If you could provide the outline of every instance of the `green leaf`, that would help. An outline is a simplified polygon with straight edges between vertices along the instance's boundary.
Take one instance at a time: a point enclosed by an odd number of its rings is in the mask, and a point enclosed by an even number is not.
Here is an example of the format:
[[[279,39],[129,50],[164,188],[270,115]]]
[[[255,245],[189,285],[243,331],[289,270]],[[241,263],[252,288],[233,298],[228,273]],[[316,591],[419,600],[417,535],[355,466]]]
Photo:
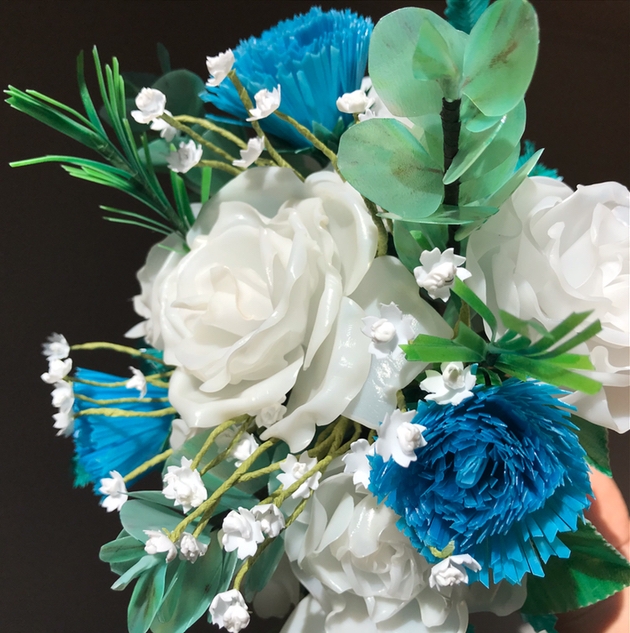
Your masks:
[[[205,91],[205,85],[203,81],[200,77],[188,70],[181,69],[169,72],[158,79],[151,87],[164,93],[167,98],[167,106],[172,115],[176,116],[184,114],[197,117],[204,116],[204,109],[203,102],[198,95]]]
[[[630,563],[620,554],[601,536],[589,521],[580,523],[576,532],[560,534],[560,538],[571,551],[571,556],[567,559],[552,557],[544,567],[545,576],[541,578],[529,576],[527,586],[528,597],[521,610],[529,615],[544,615],[552,613],[563,613],[592,605],[608,597],[630,585]]]
[[[407,359],[411,361],[417,361],[430,363],[435,362],[481,362],[485,358],[473,350],[448,339],[427,335],[418,335],[410,344],[401,346],[406,355]]]
[[[488,346],[484,339],[472,330],[464,323],[460,322],[458,329],[457,335],[454,340],[454,342],[464,346],[472,350],[476,353],[483,359],[487,356],[488,350]]]
[[[578,428],[577,435],[581,445],[587,453],[588,462],[594,467],[609,477],[612,477],[612,473],[609,456],[608,439],[608,430],[601,426],[593,424],[582,418],[572,414],[571,420]]]
[[[132,594],[128,607],[128,627],[129,633],[146,633],[149,629],[154,618],[161,604],[164,594],[167,565],[163,561],[162,564],[151,569],[140,576]]]
[[[445,14],[450,24],[455,28],[466,33],[470,33],[475,24],[487,8],[489,4],[489,0],[447,0],[447,6]]]
[[[266,548],[252,566],[245,577],[244,584],[244,596],[247,601],[252,600],[255,594],[263,590],[273,575],[284,553],[283,535],[274,538],[271,544]]]
[[[99,555],[100,560],[107,563],[127,562],[132,560],[136,561],[144,555],[144,544],[132,536],[123,536],[102,546]]]
[[[470,206],[461,206],[457,207],[451,206],[441,206],[435,213],[423,219],[423,224],[428,225],[432,224],[453,225],[467,225],[479,222],[484,222],[498,212],[498,208],[492,207]],[[389,214],[383,214],[385,218]]]
[[[601,331],[602,327],[600,322],[598,319],[583,330],[584,331],[578,333],[565,342],[545,354],[539,356],[542,358],[547,358],[565,353],[565,352],[574,348],[590,339]]]
[[[84,54],[82,50],[77,59],[77,77],[81,99],[88,118],[91,122],[96,131],[107,139],[107,135],[97,112],[86,84],[84,70]]]
[[[490,327],[494,337],[497,327],[497,323],[496,318],[492,312],[480,298],[467,286],[458,278],[456,278],[452,288],[452,291],[471,307]]]
[[[208,167],[203,167],[202,170],[201,191],[200,198],[200,202],[203,204],[208,201],[210,195],[212,180],[213,172],[212,168]]]
[[[133,499],[126,502],[122,507],[120,513],[120,520],[125,530],[132,536],[143,543],[147,543],[148,537],[144,534],[144,530],[161,530],[165,528],[169,531],[173,531],[183,519],[183,515],[167,507],[146,501]]]
[[[414,224],[397,221],[393,221],[393,235],[394,243],[398,257],[408,270],[412,271],[419,266],[419,260],[421,253],[427,248],[431,249],[427,242],[424,249],[411,233],[409,227],[414,226]]]
[[[543,152],[542,149],[537,152],[521,167],[494,193],[488,198],[483,201],[486,206],[493,206],[500,207],[516,190],[525,179],[536,164]]]
[[[557,618],[552,614],[541,616],[536,616],[524,613],[520,613],[525,622],[529,623],[536,633],[557,633],[555,626],[557,623]]]
[[[590,312],[574,313],[571,314],[559,324],[550,331],[548,336],[543,337],[530,348],[529,352],[533,354],[543,352],[569,334],[585,320],[593,312],[589,311]]]
[[[157,43],[157,56],[161,71],[164,75],[171,71],[171,66],[170,55],[166,47],[161,43]]]
[[[177,212],[183,223],[184,223],[189,227],[191,227],[195,219],[191,207],[185,183],[182,177],[181,177],[173,171],[170,172],[171,179],[171,183],[176,205]]]
[[[145,555],[134,565],[117,579],[112,586],[112,589],[118,591],[123,590],[134,580],[147,571],[165,562],[164,560],[154,555]]]
[[[538,53],[539,33],[537,16],[531,4],[525,0],[496,0],[481,17],[471,32],[464,59],[464,68],[463,93],[470,98],[486,116],[500,116],[512,110],[523,97],[531,81],[536,63]]]

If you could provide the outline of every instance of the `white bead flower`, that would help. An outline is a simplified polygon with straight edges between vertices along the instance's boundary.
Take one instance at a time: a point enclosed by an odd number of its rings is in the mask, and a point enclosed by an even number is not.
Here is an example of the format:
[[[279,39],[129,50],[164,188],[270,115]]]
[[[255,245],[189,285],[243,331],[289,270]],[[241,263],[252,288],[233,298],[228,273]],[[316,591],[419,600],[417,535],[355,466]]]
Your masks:
[[[359,439],[351,444],[350,450],[341,458],[345,465],[344,473],[353,475],[353,482],[358,490],[365,491],[369,485],[371,468],[367,457],[374,454],[375,448],[375,444],[371,444],[365,439]]]
[[[228,553],[237,550],[237,557],[241,560],[253,556],[258,548],[258,544],[262,542],[264,538],[261,526],[252,512],[245,508],[239,507],[238,511],[232,511],[225,517],[222,527],[223,534],[221,540],[223,547]]]
[[[169,169],[177,173],[186,173],[198,163],[202,159],[203,150],[201,146],[197,146],[195,142],[191,139],[186,143],[182,141],[179,145],[179,149],[174,152],[170,152],[166,159],[168,164]]]
[[[55,358],[49,360],[49,367],[48,372],[46,372],[41,375],[41,379],[48,384],[54,384],[62,381],[72,369],[72,359],[68,358],[63,360]]]
[[[337,99],[336,104],[339,111],[350,114],[357,114],[364,113],[374,103],[374,99],[370,98],[363,90],[359,89],[349,93],[346,93]]]
[[[429,584],[432,589],[436,589],[446,597],[450,597],[454,588],[461,585],[468,584],[468,576],[466,568],[476,572],[481,570],[481,565],[473,558],[467,554],[451,556],[443,560],[432,568],[429,580]]]
[[[242,595],[239,590],[233,589],[228,591],[217,594],[212,601],[209,610],[212,619],[212,623],[220,627],[224,628],[231,633],[238,633],[249,625],[250,619],[246,604]]]
[[[361,331],[372,340],[368,351],[380,360],[389,356],[396,357],[402,355],[403,351],[399,346],[406,344],[414,335],[411,316],[403,314],[396,304],[392,302],[388,305],[380,304],[380,317],[370,316],[362,318],[364,326]]]
[[[208,72],[211,76],[207,81],[206,86],[215,87],[221,84],[227,76],[233,66],[235,61],[235,57],[231,49],[229,49],[224,52],[214,57],[208,56],[206,58],[206,64]]]
[[[58,429],[57,436],[69,436],[73,433],[74,429],[74,417],[71,412],[58,411],[60,412],[53,414],[54,421],[53,428]]]
[[[46,342],[42,344],[42,354],[50,361],[57,359],[63,360],[67,358],[70,352],[70,347],[66,339],[62,334],[54,333],[48,337]]]
[[[138,109],[130,112],[135,121],[141,124],[146,124],[162,116],[165,112],[166,97],[161,91],[154,89],[144,87],[136,97],[135,102]]]
[[[285,527],[285,519],[283,514],[279,508],[273,503],[254,506],[251,511],[254,516],[260,524],[263,534],[271,538],[276,538]]]
[[[160,137],[164,138],[169,144],[175,137],[178,131],[177,129],[162,119],[158,118],[151,121],[150,128],[151,130],[160,132]],[[164,110],[164,114],[171,116],[171,114],[168,110]]]
[[[193,563],[195,563],[199,556],[203,556],[207,553],[208,546],[197,539],[191,534],[186,531],[182,536],[179,542],[180,555],[180,559]]]
[[[426,427],[410,422],[416,416],[416,411],[403,412],[397,409],[392,414],[387,414],[378,430],[379,435],[375,445],[375,452],[387,461],[392,457],[396,463],[405,468],[413,461],[417,461],[416,449],[427,445],[421,433],[426,430]]]
[[[128,494],[124,480],[121,474],[116,471],[110,471],[110,478],[101,478],[99,492],[106,496],[101,502],[101,506],[105,508],[108,512],[119,511],[128,498]]]
[[[249,433],[244,432],[230,452],[227,458],[235,460],[235,465],[238,467],[255,452],[259,445],[255,437]],[[221,450],[225,450],[233,440],[236,434],[236,430],[232,427],[221,433],[216,440],[216,444]]]
[[[259,428],[264,427],[268,428],[283,418],[287,410],[285,406],[279,403],[275,403],[275,404],[265,407],[255,414],[255,423]]]
[[[142,530],[149,538],[144,547],[145,551],[150,555],[166,552],[166,562],[168,563],[175,559],[177,555],[177,549],[175,545],[164,532],[156,530]]]
[[[162,492],[167,499],[171,499],[175,501],[174,505],[181,505],[184,513],[186,513],[195,507],[197,507],[207,499],[207,491],[204,485],[199,472],[190,468],[193,461],[182,456],[181,461],[181,466],[169,466],[166,474],[163,478],[165,486]]]
[[[55,387],[52,392],[52,405],[57,408],[63,413],[68,413],[71,411],[74,401],[74,396],[73,387],[71,383],[65,381],[61,381],[54,384]]]
[[[262,137],[256,137],[249,139],[246,149],[240,150],[241,159],[234,160],[232,163],[235,167],[239,167],[244,169],[247,168],[255,162],[261,155],[265,147],[265,139]]]
[[[126,382],[126,389],[137,389],[139,392],[139,398],[145,398],[147,391],[147,382],[145,377],[143,373],[139,370],[133,367],[128,367],[134,376]]]
[[[309,458],[308,453],[305,452],[301,454],[299,462],[293,454],[289,454],[281,465],[282,473],[276,477],[286,490],[305,475],[305,474],[316,466],[317,462],[317,458]],[[310,494],[311,490],[316,490],[319,485],[319,481],[321,477],[321,472],[316,472],[299,486],[295,492],[291,495],[293,499],[302,498],[307,498]]]
[[[427,377],[420,384],[421,388],[430,393],[425,399],[430,400],[442,405],[448,404],[457,405],[467,398],[473,395],[472,389],[476,383],[476,377],[472,372],[470,366],[464,368],[463,363],[459,362],[441,363],[441,373],[431,370],[427,370]]]
[[[271,91],[264,89],[257,92],[254,98],[256,103],[256,107],[249,110],[251,117],[247,118],[247,121],[256,121],[268,117],[279,108],[281,101],[281,86],[279,85]]]
[[[414,268],[414,273],[418,286],[425,289],[432,299],[441,299],[445,302],[449,300],[450,290],[454,283],[456,277],[463,281],[471,276],[470,272],[459,266],[465,262],[466,258],[455,254],[452,247],[441,253],[438,247],[430,251],[424,251],[420,257],[421,266]]]

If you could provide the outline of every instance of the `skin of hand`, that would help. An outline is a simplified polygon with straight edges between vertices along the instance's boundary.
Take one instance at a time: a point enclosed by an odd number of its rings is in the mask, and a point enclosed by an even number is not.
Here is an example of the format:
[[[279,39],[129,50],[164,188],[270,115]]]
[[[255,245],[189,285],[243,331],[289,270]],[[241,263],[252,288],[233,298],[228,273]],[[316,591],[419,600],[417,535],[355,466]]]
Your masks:
[[[614,480],[595,470],[591,470],[591,480],[595,500],[586,515],[608,542],[626,557],[630,559],[630,516],[622,495]],[[558,623],[556,627],[558,633],[630,633],[630,587],[605,600],[586,608],[564,614],[558,616]]]

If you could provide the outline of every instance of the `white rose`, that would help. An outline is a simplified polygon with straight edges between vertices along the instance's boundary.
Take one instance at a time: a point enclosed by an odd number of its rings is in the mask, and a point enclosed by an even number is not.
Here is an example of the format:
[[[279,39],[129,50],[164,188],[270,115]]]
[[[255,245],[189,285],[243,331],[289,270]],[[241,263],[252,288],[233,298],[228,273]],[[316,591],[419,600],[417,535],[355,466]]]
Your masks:
[[[316,425],[326,425],[342,414],[374,427],[395,405],[395,392],[410,381],[423,367],[400,358],[373,361],[368,349],[370,340],[361,332],[363,317],[378,314],[380,304],[396,303],[405,314],[410,314],[413,332],[449,336],[451,331],[439,315],[420,299],[413,277],[394,257],[375,258],[377,231],[360,195],[332,172],[312,174],[303,184],[290,170],[278,168],[252,168],[231,181],[203,208],[187,239],[191,249],[166,276],[155,272],[151,296],[158,298],[151,304],[152,329],[158,328],[163,340],[165,361],[178,367],[170,381],[169,398],[189,428],[188,436],[239,415],[276,405],[290,393],[285,416],[264,432],[261,438],[277,437],[286,441],[294,452],[302,450],[312,439]]]
[[[535,177],[525,181],[494,217],[471,235],[467,250],[468,269],[474,274],[467,284],[484,299],[493,311],[502,309],[524,319],[535,319],[550,329],[573,312],[593,311],[592,318],[601,320],[602,331],[576,352],[589,353],[596,370],[591,375],[605,385],[600,392],[591,396],[577,392],[565,399],[578,407],[578,414],[589,421],[622,432],[630,428],[628,408],[630,376],[629,280],[629,193],[627,188],[614,182],[579,187],[575,193],[566,185],[554,179]]]

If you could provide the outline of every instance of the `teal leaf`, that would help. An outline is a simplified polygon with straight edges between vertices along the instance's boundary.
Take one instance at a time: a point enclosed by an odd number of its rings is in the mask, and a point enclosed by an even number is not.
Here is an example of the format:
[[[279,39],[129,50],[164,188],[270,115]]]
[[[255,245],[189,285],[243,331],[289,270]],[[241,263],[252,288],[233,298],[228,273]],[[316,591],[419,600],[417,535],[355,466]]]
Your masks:
[[[338,166],[343,176],[363,195],[385,209],[395,217],[408,221],[419,221],[430,215],[438,208],[443,198],[442,172],[419,142],[403,124],[393,119],[371,119],[350,128],[341,138],[338,160]]]
[[[630,563],[601,536],[590,522],[584,521],[579,524],[577,531],[557,535],[571,551],[571,556],[567,559],[552,557],[544,567],[544,578],[532,576],[528,578],[527,589],[528,597],[521,611],[530,615],[544,615],[552,613],[563,613],[592,605],[608,597],[630,585]]]
[[[577,434],[581,445],[587,453],[587,461],[594,467],[609,477],[612,477],[612,473],[609,456],[608,439],[608,430],[601,426],[593,424],[582,418],[572,414],[571,421],[578,427]]]
[[[415,225],[399,221],[393,221],[393,237],[397,255],[400,260],[408,270],[412,271],[419,266],[419,259],[421,254],[426,248],[430,248],[427,242],[424,248],[420,244],[414,237],[410,231],[409,227]]]
[[[497,329],[497,322],[496,318],[488,306],[467,286],[458,278],[456,278],[451,290],[473,309],[489,326],[493,334],[493,337]]]
[[[472,207],[479,205],[484,205],[486,200],[500,190],[504,185],[513,176],[518,160],[519,152],[518,147],[515,147],[510,155],[502,163],[486,172],[475,176],[474,174],[477,170],[477,164],[470,169],[460,183],[460,187],[459,204]],[[493,150],[491,145],[489,151]]]
[[[544,150],[539,150],[502,185],[498,190],[482,203],[486,206],[493,206],[500,207],[516,190],[529,174],[536,164]]]
[[[144,543],[149,539],[143,530],[161,530],[165,527],[169,532],[174,530],[180,522],[184,519],[183,515],[167,507],[159,505],[146,501],[133,499],[126,502],[122,507],[120,513],[120,519],[123,526],[129,535]]]
[[[99,555],[100,560],[107,563],[127,562],[132,560],[136,561],[144,555],[144,547],[143,543],[132,536],[123,536],[102,546]]]
[[[457,207],[451,206],[442,206],[434,213],[423,220],[423,225],[460,225],[464,226],[486,221],[499,210],[493,207],[469,206],[461,206]],[[386,218],[388,214],[384,214]]]
[[[129,633],[147,633],[163,599],[165,586],[165,579],[167,568],[166,563],[162,562],[159,566],[154,567],[140,576],[133,591],[128,607],[128,627]]]
[[[244,585],[244,596],[247,601],[252,600],[254,595],[263,590],[273,575],[284,553],[284,549],[283,536],[277,536],[273,541],[262,553],[252,566],[245,576]]]
[[[190,71],[183,69],[169,72],[158,79],[151,87],[164,93],[167,98],[167,107],[173,116],[185,114],[198,117],[204,117],[204,108],[203,103],[199,95],[205,91],[205,85],[202,79],[198,76]]]
[[[447,0],[447,6],[445,13],[449,23],[455,28],[469,34],[476,23],[487,8],[489,4],[489,0]]]
[[[134,580],[147,571],[159,565],[164,563],[164,560],[154,555],[145,555],[127,571],[116,580],[112,586],[112,589],[118,591],[123,590]]]
[[[462,90],[486,116],[500,116],[510,111],[523,97],[531,81],[536,63],[538,53],[539,33],[537,16],[531,4],[526,0],[496,0],[481,17],[471,32],[464,59],[464,76]]]

